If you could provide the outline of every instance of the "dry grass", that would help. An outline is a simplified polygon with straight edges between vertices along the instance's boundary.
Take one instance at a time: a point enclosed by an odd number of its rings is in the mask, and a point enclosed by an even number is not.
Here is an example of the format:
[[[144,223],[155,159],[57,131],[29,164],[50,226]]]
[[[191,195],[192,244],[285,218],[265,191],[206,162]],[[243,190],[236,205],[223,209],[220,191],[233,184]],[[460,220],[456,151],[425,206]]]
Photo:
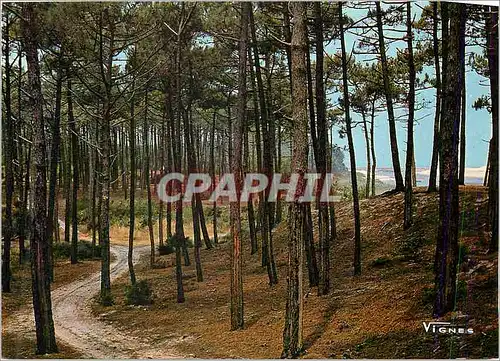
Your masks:
[[[112,244],[123,245],[128,245],[129,239],[129,228],[122,226],[113,226],[110,230],[110,239]],[[146,246],[150,245],[149,231],[147,227],[135,229],[134,236],[134,246]],[[184,230],[186,237],[193,238],[193,229],[192,222],[184,222]],[[157,221],[153,225],[153,231],[155,246],[158,246],[158,238],[159,226]],[[211,237],[213,234],[213,225],[207,222],[206,224],[208,233]],[[221,235],[227,233],[229,229],[218,227],[218,234]],[[163,228],[163,233],[166,237],[166,226],[164,221]],[[175,220],[172,223],[172,231],[175,230]]]
[[[304,316],[305,357],[319,358],[406,357],[497,357],[498,337],[496,279],[497,262],[495,257],[485,255],[484,225],[486,203],[475,200],[478,194],[485,198],[484,189],[463,193],[462,210],[474,211],[476,221],[464,222],[468,236],[462,240],[468,243],[470,262],[482,262],[487,266],[484,274],[462,272],[459,276],[467,281],[467,298],[459,302],[459,311],[448,318],[467,314],[476,334],[450,344],[450,338],[435,339],[424,333],[421,322],[431,320],[431,305],[425,297],[426,290],[433,282],[432,264],[437,220],[437,194],[415,193],[415,224],[410,232],[402,232],[403,195],[383,196],[361,201],[362,216],[362,251],[363,271],[360,277],[352,277],[353,229],[352,205],[348,203],[337,204],[338,237],[332,248],[332,293],[319,298],[311,288],[305,297]],[[286,270],[286,228],[282,223],[275,231],[275,251],[280,283],[272,288],[268,287],[266,270],[261,268],[259,255],[250,256],[249,241],[244,242],[244,278],[245,328],[240,331],[230,331],[229,296],[230,272],[230,243],[220,244],[216,249],[201,251],[205,282],[196,282],[194,265],[183,268],[186,303],[176,304],[176,289],[172,256],[165,256],[167,269],[148,269],[146,260],[136,270],[139,279],[146,279],[151,285],[156,299],[151,307],[125,306],[123,290],[129,279],[125,276],[113,284],[116,304],[111,309],[95,306],[94,311],[104,320],[127,331],[134,336],[147,338],[157,342],[173,339],[184,340],[176,346],[177,353],[191,357],[212,358],[243,357],[248,358],[275,358],[281,355],[285,302]]]

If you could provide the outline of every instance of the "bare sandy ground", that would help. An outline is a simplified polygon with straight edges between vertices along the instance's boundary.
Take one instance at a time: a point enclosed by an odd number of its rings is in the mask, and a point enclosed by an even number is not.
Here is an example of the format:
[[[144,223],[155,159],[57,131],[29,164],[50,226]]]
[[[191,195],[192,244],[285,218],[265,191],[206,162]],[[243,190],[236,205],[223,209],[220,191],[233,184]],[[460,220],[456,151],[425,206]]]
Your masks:
[[[84,278],[58,288],[52,292],[52,302],[56,339],[63,342],[82,353],[85,358],[153,358],[157,359],[166,358],[179,358],[171,350],[175,340],[169,341],[165,344],[157,344],[153,345],[143,339],[139,339],[123,333],[111,325],[101,321],[92,315],[91,308],[92,299],[98,294],[100,287],[100,271]],[[19,335],[24,334],[34,339],[34,317],[32,308],[28,306],[11,315],[4,326],[8,332],[14,332]],[[112,281],[128,271],[127,258],[127,247],[118,245],[111,245],[111,252],[116,260],[111,265],[111,277]],[[143,254],[149,254],[149,246],[134,247],[134,264]]]

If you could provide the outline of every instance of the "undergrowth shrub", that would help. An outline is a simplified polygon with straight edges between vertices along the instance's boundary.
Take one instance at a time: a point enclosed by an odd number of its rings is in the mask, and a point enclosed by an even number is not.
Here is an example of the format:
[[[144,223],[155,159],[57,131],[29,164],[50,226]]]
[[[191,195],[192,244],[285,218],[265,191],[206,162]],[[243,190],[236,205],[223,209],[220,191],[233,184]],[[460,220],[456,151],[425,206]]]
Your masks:
[[[171,254],[175,252],[175,250],[174,246],[170,243],[168,241],[162,245],[159,245],[157,248],[160,256],[161,255],[167,255]]]
[[[81,260],[85,259],[100,258],[101,256],[101,246],[97,244],[93,247],[91,242],[83,240],[79,240],[77,246],[77,258]],[[53,252],[54,258],[69,258],[71,253],[71,243],[63,242],[53,243]],[[94,250],[94,252],[91,251]]]
[[[111,306],[114,304],[114,300],[111,292],[109,291],[105,292],[101,292],[98,297],[98,302],[103,306]]]
[[[131,305],[150,305],[152,302],[152,293],[148,283],[145,279],[137,282],[133,285],[126,286],[125,295],[126,300],[126,304]]]

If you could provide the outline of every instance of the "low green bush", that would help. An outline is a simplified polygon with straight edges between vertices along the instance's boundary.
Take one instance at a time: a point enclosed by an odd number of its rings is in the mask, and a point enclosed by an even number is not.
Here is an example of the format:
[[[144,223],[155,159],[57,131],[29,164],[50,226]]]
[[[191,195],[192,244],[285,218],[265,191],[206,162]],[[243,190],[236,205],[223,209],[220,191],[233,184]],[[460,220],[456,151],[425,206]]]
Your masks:
[[[93,247],[91,242],[83,240],[79,240],[77,246],[77,258],[81,260],[85,259],[100,258],[101,256],[101,246],[97,244]],[[71,243],[63,242],[53,243],[53,255],[55,259],[69,258],[71,254]]]
[[[127,305],[150,305],[152,302],[152,293],[149,285],[146,280],[142,280],[137,282],[133,285],[126,286],[125,295]]]
[[[171,254],[175,252],[175,249],[173,245],[167,242],[162,245],[158,246],[158,249],[159,255],[167,255]]]
[[[111,292],[109,291],[103,293],[101,292],[98,299],[100,304],[104,306],[111,306],[114,304],[114,300]]]

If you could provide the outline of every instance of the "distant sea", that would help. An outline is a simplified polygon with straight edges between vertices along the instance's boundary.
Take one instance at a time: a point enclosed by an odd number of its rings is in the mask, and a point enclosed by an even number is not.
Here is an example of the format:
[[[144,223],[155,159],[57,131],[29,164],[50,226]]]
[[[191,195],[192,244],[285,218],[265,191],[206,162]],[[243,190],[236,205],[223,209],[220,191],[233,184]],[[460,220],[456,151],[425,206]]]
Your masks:
[[[465,175],[465,183],[475,185],[482,185],[483,183],[486,167],[485,166],[477,168],[466,168]],[[395,183],[394,173],[392,168],[376,168],[376,179],[387,184],[394,185]],[[417,182],[417,186],[427,186],[429,180],[430,168],[418,168],[418,166],[416,170]],[[366,168],[357,168],[357,172],[361,173],[366,175]],[[404,179],[404,168],[403,171],[402,169]]]

